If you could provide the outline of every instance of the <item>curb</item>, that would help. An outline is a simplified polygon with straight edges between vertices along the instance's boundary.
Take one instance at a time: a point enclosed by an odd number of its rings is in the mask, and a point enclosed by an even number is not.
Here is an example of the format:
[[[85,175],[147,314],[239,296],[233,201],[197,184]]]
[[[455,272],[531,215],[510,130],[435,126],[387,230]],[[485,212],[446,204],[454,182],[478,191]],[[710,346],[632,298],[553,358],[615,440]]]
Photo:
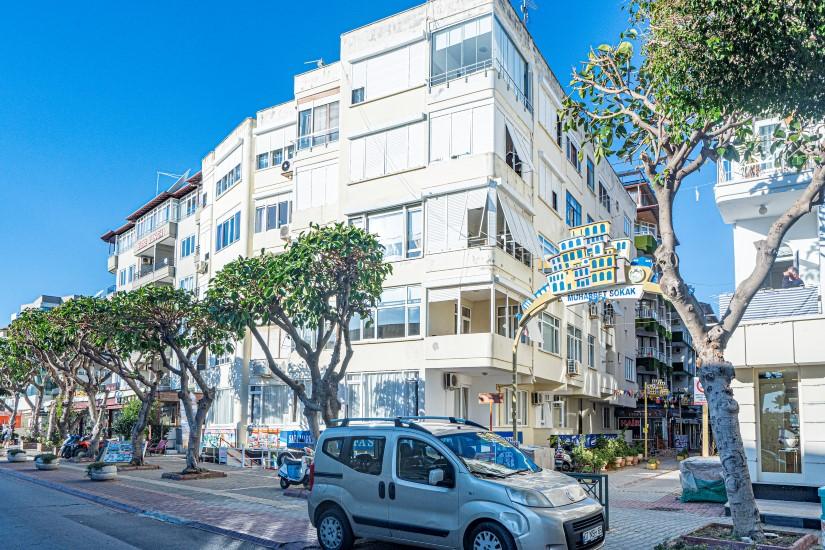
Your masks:
[[[17,471],[4,468],[0,468],[0,473],[22,480],[93,502],[97,504],[125,512],[139,515],[167,523],[194,528],[246,542],[269,548],[288,550],[299,550],[307,548],[318,548],[315,543],[307,541],[278,542],[248,534],[234,531],[210,524],[198,521],[185,519],[170,515],[154,510],[144,509],[112,499],[77,490],[58,483],[21,473]]]

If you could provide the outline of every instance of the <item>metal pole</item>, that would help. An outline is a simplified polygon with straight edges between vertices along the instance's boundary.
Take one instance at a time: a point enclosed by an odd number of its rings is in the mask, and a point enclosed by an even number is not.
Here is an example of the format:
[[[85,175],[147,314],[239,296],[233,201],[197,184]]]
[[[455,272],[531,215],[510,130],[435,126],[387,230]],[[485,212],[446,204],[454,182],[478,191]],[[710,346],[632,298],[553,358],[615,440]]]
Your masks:
[[[702,457],[710,457],[709,450],[709,415],[708,404],[706,403],[702,405]]]
[[[518,431],[517,416],[517,400],[518,384],[517,361],[517,352],[519,341],[529,318],[523,318],[519,324],[513,344],[512,349],[512,385],[511,408],[511,417],[513,432],[513,437],[514,445],[518,447],[518,439],[517,435]]]
[[[645,383],[644,388],[644,449],[645,459],[647,459],[649,455],[648,454],[648,385],[649,384]]]

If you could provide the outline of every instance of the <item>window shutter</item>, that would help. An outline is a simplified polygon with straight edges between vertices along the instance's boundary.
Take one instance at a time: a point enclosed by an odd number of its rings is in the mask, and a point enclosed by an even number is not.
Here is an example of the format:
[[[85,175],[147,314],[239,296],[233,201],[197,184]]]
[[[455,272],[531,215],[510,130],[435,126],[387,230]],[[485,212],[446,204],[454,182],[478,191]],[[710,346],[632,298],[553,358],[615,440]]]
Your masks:
[[[311,170],[311,206],[314,207],[322,206],[324,204],[325,196],[326,176],[326,172],[325,168],[315,168]]]
[[[450,115],[443,115],[431,119],[431,127],[430,144],[431,146],[430,161],[435,161],[446,160],[450,158]]]
[[[367,64],[366,60],[361,62],[355,63],[352,66],[352,79],[351,88],[356,89],[361,88],[366,86],[367,74]]]
[[[468,199],[468,192],[452,194],[447,196],[447,250],[454,250],[466,248],[467,242],[466,215]]]
[[[452,114],[451,145],[450,157],[457,157],[463,155],[471,154],[471,138],[472,132],[471,128],[472,118],[472,110],[464,110]]]
[[[365,170],[365,179],[379,177],[385,174],[386,138],[386,134],[382,132],[377,134],[370,135],[365,137],[365,149],[366,153]]]
[[[477,107],[472,110],[472,154],[489,153],[494,151],[494,113],[492,104],[487,106]]]
[[[296,204],[296,210],[304,210],[310,206],[311,180],[311,171],[303,169],[305,170],[296,170],[295,184]]]
[[[427,166],[427,154],[428,150],[427,143],[427,122],[419,122],[409,126],[408,144],[409,152],[409,159],[408,163],[410,168],[423,166]]]
[[[365,138],[361,138],[352,140],[350,147],[350,181],[359,181],[364,179],[365,169]]]
[[[413,44],[408,47],[409,63],[409,80],[408,85],[411,87],[425,83],[427,74],[426,55],[426,51],[427,41],[425,40]]]
[[[409,163],[408,158],[409,154],[408,147],[408,125],[402,127],[393,129],[387,132],[386,141],[386,173],[392,173],[405,170],[409,167]]]
[[[426,208],[426,249],[428,254],[442,252],[447,249],[447,238],[446,197],[435,197],[427,200],[425,204]]]
[[[337,202],[338,198],[338,163],[317,169],[325,172],[325,196],[326,204],[333,204]]]

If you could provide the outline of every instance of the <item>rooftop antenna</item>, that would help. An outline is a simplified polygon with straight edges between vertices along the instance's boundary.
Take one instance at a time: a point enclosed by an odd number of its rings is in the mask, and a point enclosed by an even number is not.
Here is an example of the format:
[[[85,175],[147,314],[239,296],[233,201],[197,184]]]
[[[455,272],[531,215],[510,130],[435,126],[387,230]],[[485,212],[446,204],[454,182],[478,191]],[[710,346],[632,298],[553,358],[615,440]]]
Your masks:
[[[522,0],[520,5],[520,9],[523,18],[523,22],[525,26],[528,24],[529,16],[529,10],[533,10],[538,9],[538,5],[532,0]]]
[[[188,177],[189,170],[184,174],[177,174],[161,171],[156,171],[156,192],[155,196],[159,195],[159,182],[161,176],[174,178],[176,179],[176,183],[182,179]]]
[[[316,68],[321,68],[325,65],[324,64],[323,58],[318,58],[320,59],[306,61],[304,64],[316,64]]]

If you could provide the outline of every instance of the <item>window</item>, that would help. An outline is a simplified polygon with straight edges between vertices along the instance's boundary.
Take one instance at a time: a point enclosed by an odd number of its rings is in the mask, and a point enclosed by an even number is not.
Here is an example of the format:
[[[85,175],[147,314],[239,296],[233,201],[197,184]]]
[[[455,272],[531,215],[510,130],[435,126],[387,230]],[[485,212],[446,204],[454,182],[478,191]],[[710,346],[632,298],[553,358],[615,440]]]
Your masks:
[[[458,304],[454,304],[454,323],[456,334],[467,334],[471,333],[471,308],[462,305],[460,320],[458,314]]]
[[[612,429],[612,408],[609,406],[605,406],[603,409],[603,429]]]
[[[385,443],[385,438],[371,437],[367,438],[352,438],[350,448],[347,464],[351,469],[364,474],[375,475],[380,475],[382,471],[382,467]]]
[[[286,193],[277,196],[267,201],[269,204],[260,205],[256,207],[254,232],[259,233],[279,228],[290,223],[292,206],[291,193]]]
[[[504,426],[512,426],[512,414],[511,407],[513,391],[508,387],[504,392],[504,399],[502,403],[497,405],[498,411],[499,425]],[[528,392],[520,389],[517,393],[517,425],[522,426],[527,424],[528,418]]]
[[[196,211],[198,204],[198,198],[195,193],[191,193],[180,201],[180,219],[184,219],[194,214]]]
[[[556,141],[561,148],[563,139],[563,124],[561,115],[557,111],[556,116]]]
[[[433,33],[431,42],[432,46],[430,76],[431,85],[437,85],[492,66],[492,16],[485,16]]]
[[[136,266],[134,265],[130,265],[127,269],[127,282],[130,283],[136,278]]]
[[[567,324],[567,356],[568,360],[573,360],[581,362],[583,358],[582,341],[582,333],[581,329],[577,328],[570,324]]]
[[[344,438],[334,438],[325,440],[324,444],[322,448],[323,453],[332,458],[338,461],[341,461],[343,452],[344,442]]]
[[[582,225],[582,211],[581,204],[573,197],[568,190],[566,193],[566,222],[568,226],[573,227]]]
[[[442,487],[455,487],[455,475],[453,465],[441,453],[428,444],[416,439],[406,438],[399,438],[398,443],[397,462],[396,471],[399,479],[420,484],[429,485],[430,472],[441,469],[443,473],[443,479],[434,485]]]
[[[538,121],[552,137],[556,137],[557,124],[558,118],[557,113],[558,107],[554,99],[540,86],[538,94]]]
[[[425,57],[427,42],[422,40],[412,44],[384,52],[364,60],[352,64],[352,104],[355,105],[364,101],[383,97],[409,89],[425,82],[426,64]]]
[[[542,161],[539,166],[539,198],[555,210],[558,211],[558,196],[561,187],[561,183],[558,177],[546,162]]]
[[[587,186],[590,191],[595,193],[595,167],[592,159],[588,157],[586,161],[586,180]]]
[[[339,102],[330,103],[299,111],[298,126],[298,150],[302,149],[337,142],[339,135],[338,129],[339,123]]]
[[[592,335],[588,335],[588,364],[589,368],[594,369],[596,368],[595,359],[596,354],[595,337]]]
[[[454,416],[457,418],[469,418],[469,387],[463,386],[453,390],[454,402]]]
[[[193,254],[195,250],[195,235],[191,235],[181,240],[180,248],[180,257],[182,258],[187,257]]]
[[[586,216],[586,222],[587,224],[591,224],[595,221],[594,220],[588,213]]]
[[[423,211],[421,205],[415,205],[392,211],[360,216],[351,219],[350,223],[378,236],[378,241],[384,248],[384,261],[395,261],[420,257],[422,253],[423,237]],[[366,218],[366,226],[363,224]]]
[[[578,145],[574,143],[570,137],[568,137],[567,142],[567,158],[570,163],[574,166],[579,174],[581,174],[581,162],[579,158],[579,152]]]
[[[269,167],[269,153],[262,153],[257,155],[256,160],[256,168],[259,170],[264,169]]]
[[[625,357],[624,363],[625,379],[628,381],[634,382],[636,379],[636,371],[635,362],[632,358]]]
[[[551,420],[553,428],[567,428],[566,415],[566,402],[564,397],[554,395],[551,405]]]
[[[795,367],[758,372],[758,395],[760,471],[764,473],[801,474],[802,470],[800,430],[800,392],[799,373]]]
[[[600,203],[606,210],[609,214],[611,211],[611,201],[610,196],[607,189],[601,181],[600,181],[598,186],[599,192],[598,194]]]
[[[538,236],[540,245],[542,250],[542,254],[545,259],[559,254],[559,251],[556,245],[551,241],[542,235],[540,233]]]
[[[224,389],[217,389],[215,392],[215,399],[207,415],[207,424],[232,424],[234,421],[234,401],[231,387]]]
[[[345,385],[339,389],[339,395],[344,398],[345,415],[351,417],[379,417],[388,418],[400,416],[408,416],[422,414],[424,407],[424,397],[425,381],[419,377],[418,371],[383,371],[378,373],[366,373],[348,374]]]
[[[385,339],[411,337],[420,335],[420,313],[421,287],[417,285],[388,288],[383,291],[377,307],[373,309],[370,316],[364,320],[355,316],[350,321],[349,331],[351,340],[355,341],[363,339]]]
[[[513,89],[519,102],[521,102],[532,112],[530,101],[531,94],[530,87],[530,75],[526,61],[501,25],[495,20],[494,47],[497,68]]]
[[[240,239],[240,212],[236,212],[235,214],[218,225],[216,231],[216,251],[219,251]]]
[[[469,109],[465,109],[445,114],[434,113],[430,118],[430,161],[433,162],[458,158],[462,156],[494,152],[494,110],[492,105],[485,105]]]
[[[427,137],[427,129],[426,122],[419,122],[357,138],[351,141],[350,160],[350,180],[354,182],[383,176],[426,165]]]
[[[334,204],[338,198],[338,164],[330,164],[323,166],[297,170],[295,187],[296,191],[296,210],[302,210],[312,207],[318,207],[329,204]]]
[[[174,200],[168,200],[140,217],[135,224],[135,235],[138,239],[150,233],[168,222],[177,221],[178,209],[178,203]]]
[[[194,292],[194,276],[190,275],[181,279],[179,282],[179,288],[190,292]]]
[[[633,234],[633,227],[631,219],[626,215],[624,215],[624,232],[626,236],[631,237]]]
[[[560,320],[549,314],[543,313],[539,320],[541,328],[543,341],[540,347],[543,351],[559,355],[560,353]]]
[[[777,155],[769,150],[774,141],[774,133],[778,126],[778,124],[766,124],[758,127],[759,139],[761,151],[760,158],[762,159],[759,165],[760,170],[770,170],[776,167],[777,163]]]
[[[518,325],[517,317],[520,313],[520,306],[517,304],[514,305],[510,305],[508,310],[507,306],[498,306],[496,309],[496,324],[497,334],[510,338],[512,338],[516,335],[517,323]]]
[[[241,165],[239,164],[216,182],[216,197],[220,196],[238,182],[241,178]]]
[[[119,273],[119,285],[123,287],[126,283],[126,279],[127,273],[126,269],[122,269]]]
[[[271,151],[272,163],[272,167],[280,167],[284,161],[284,149],[279,149]]]

